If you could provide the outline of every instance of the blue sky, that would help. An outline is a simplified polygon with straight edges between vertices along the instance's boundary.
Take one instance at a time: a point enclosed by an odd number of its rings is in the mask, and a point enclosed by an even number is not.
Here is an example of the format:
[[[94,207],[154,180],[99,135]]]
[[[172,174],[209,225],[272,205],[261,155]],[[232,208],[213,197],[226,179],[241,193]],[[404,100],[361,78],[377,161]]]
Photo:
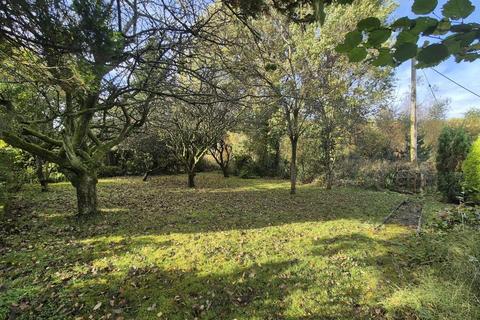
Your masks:
[[[434,99],[429,89],[425,79],[425,75],[430,83],[436,90],[435,94],[438,99],[450,98],[451,102],[451,106],[448,112],[448,117],[457,117],[461,116],[469,109],[473,107],[480,108],[480,98],[475,96],[442,77],[430,69],[423,69],[417,71],[418,82],[417,91],[420,108],[424,107],[431,103]],[[480,61],[456,63],[453,59],[449,59],[438,65],[435,69],[456,81],[475,92],[480,94]],[[397,86],[396,95],[397,101],[400,106],[405,106],[410,89],[410,62],[406,62],[396,69]],[[411,6],[414,0],[397,0],[399,6],[393,14],[393,18],[398,18],[404,16],[415,17],[411,12]],[[480,0],[471,0],[475,7],[475,11],[467,20],[480,22]],[[437,9],[434,11],[440,15],[442,6],[446,1],[440,0]]]

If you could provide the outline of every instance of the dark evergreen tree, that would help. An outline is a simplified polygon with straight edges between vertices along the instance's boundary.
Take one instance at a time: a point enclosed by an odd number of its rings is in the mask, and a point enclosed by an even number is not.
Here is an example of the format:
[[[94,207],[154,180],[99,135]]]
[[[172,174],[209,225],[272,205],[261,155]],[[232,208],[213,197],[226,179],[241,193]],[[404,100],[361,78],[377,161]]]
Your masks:
[[[465,159],[469,151],[471,143],[470,137],[463,127],[456,128],[452,127],[445,127],[439,137],[438,148],[436,160],[436,165],[438,173],[438,189],[444,196],[447,201],[452,202],[458,202],[462,192],[462,163]]]

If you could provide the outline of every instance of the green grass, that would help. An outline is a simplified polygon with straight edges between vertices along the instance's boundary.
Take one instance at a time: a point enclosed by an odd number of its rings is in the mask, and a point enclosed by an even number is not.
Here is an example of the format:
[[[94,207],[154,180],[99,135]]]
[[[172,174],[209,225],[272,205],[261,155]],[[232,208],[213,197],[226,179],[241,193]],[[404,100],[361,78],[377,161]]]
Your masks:
[[[478,231],[460,229],[445,233],[428,227],[420,237],[413,230],[399,225],[388,225],[376,232],[375,228],[397,203],[408,197],[395,193],[343,188],[328,191],[312,185],[300,186],[296,196],[289,196],[289,184],[281,180],[243,180],[235,178],[224,179],[216,174],[199,174],[196,190],[185,189],[186,176],[155,177],[145,183],[138,178],[101,179],[98,189],[102,214],[90,220],[76,219],[73,187],[66,183],[53,184],[49,193],[41,193],[34,185],[17,195],[12,215],[1,220],[3,245],[0,250],[0,318],[12,316],[28,319],[259,319],[479,319]],[[426,223],[445,205],[427,197],[425,201]]]

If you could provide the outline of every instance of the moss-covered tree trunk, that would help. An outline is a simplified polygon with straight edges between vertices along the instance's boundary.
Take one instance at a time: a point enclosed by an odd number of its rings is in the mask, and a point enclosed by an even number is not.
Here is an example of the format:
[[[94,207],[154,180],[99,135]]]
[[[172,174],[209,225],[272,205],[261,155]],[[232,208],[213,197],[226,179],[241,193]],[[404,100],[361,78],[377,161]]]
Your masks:
[[[189,188],[194,188],[195,186],[195,177],[196,163],[198,162],[195,156],[192,153],[186,157],[185,162],[185,170],[188,176],[188,179],[187,184]]]
[[[75,175],[72,179],[72,184],[76,189],[77,200],[78,214],[80,216],[87,216],[96,214],[98,212],[97,205],[97,191],[96,187],[98,181],[96,175],[92,173],[82,173],[84,174]]]
[[[45,173],[45,167],[44,169],[45,164],[44,160],[37,156],[35,156],[35,160],[36,172],[37,177],[41,186],[41,191],[44,192],[48,191],[48,179]]]

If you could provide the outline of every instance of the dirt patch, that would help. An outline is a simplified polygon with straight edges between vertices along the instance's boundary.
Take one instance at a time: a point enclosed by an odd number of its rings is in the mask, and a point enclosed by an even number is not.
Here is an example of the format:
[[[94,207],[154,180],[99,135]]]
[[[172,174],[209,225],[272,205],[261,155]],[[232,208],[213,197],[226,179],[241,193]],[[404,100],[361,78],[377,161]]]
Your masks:
[[[416,202],[411,200],[405,200],[393,209],[388,216],[386,216],[383,222],[377,229],[386,224],[397,224],[419,229],[420,230],[423,206],[420,202]]]
[[[411,201],[413,202],[408,202],[401,207],[397,212],[397,214],[394,214],[391,218],[387,223],[395,224],[399,224],[412,227],[417,227],[421,219],[422,211],[422,204]]]

